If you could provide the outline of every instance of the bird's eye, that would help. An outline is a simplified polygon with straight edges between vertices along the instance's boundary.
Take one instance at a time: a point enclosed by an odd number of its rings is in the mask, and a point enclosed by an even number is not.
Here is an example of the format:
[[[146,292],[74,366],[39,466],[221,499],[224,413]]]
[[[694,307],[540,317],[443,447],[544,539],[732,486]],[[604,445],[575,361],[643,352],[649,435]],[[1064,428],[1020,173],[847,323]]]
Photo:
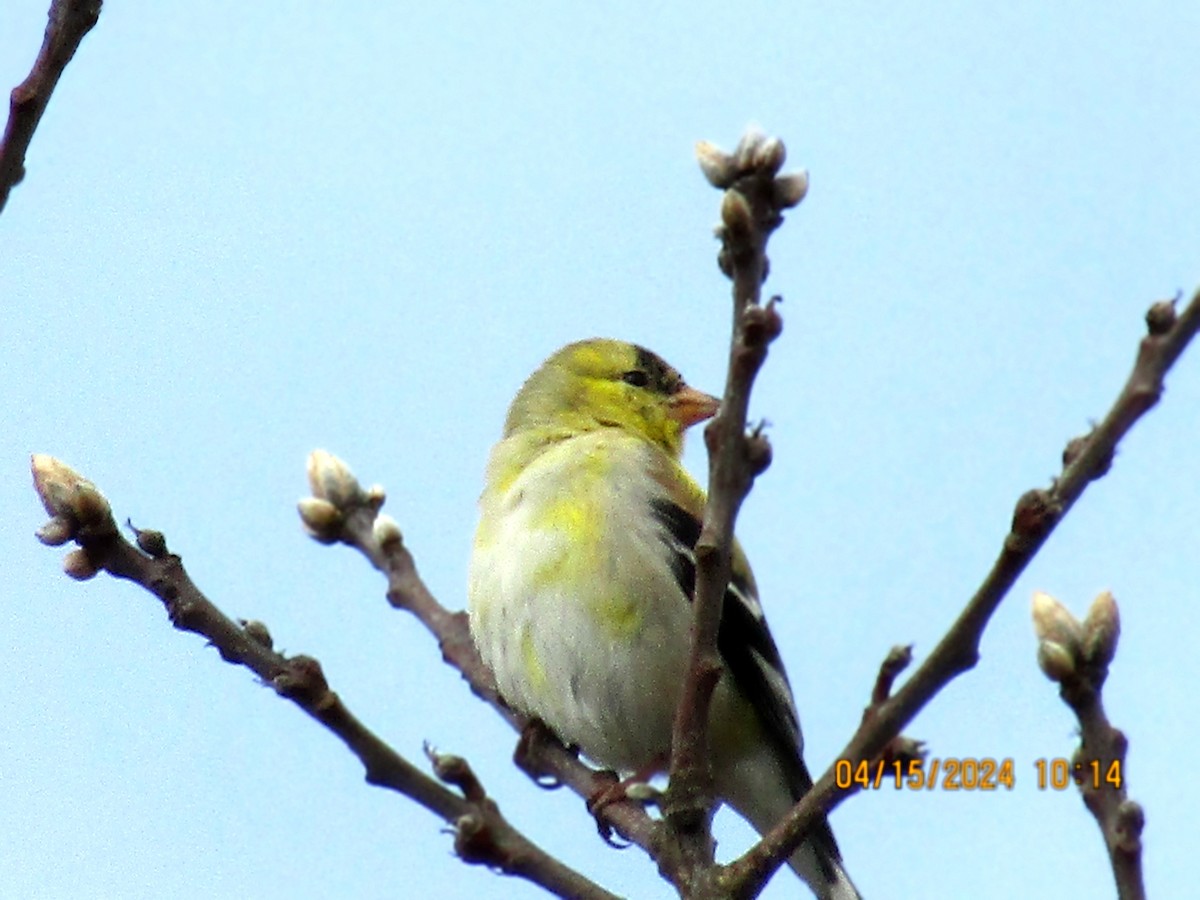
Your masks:
[[[649,377],[647,373],[641,370],[634,369],[623,373],[621,379],[626,383],[636,387],[643,388],[649,384]]]

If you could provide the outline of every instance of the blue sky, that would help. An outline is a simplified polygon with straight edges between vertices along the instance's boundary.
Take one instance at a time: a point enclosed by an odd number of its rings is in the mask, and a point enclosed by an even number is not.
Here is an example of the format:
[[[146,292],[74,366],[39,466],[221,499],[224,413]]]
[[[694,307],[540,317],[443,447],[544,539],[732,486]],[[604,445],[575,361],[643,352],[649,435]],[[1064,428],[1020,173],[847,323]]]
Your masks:
[[[485,454],[523,377],[561,343],[602,334],[646,343],[705,389],[720,391],[728,325],[727,284],[714,265],[718,199],[690,158],[698,137],[729,146],[750,121],[783,138],[813,187],[772,243],[770,291],[784,295],[785,329],[760,380],[751,411],[769,421],[776,459],[744,508],[739,525],[799,701],[811,767],[822,771],[854,731],[880,659],[895,642],[928,651],[992,563],[1018,494],[1051,478],[1064,443],[1107,409],[1125,379],[1149,303],[1200,283],[1197,7],[1180,3],[944,4],[654,4],[242,4],[109,3],[58,87],[0,224],[5,322],[0,334],[0,568],[0,883],[9,897],[103,897],[342,896],[534,897],[536,891],[455,861],[438,820],[408,802],[364,785],[358,765],[334,739],[191,636],[175,633],[149,595],[107,578],[76,585],[31,535],[44,518],[29,485],[28,454],[52,452],[96,480],[123,519],[162,530],[198,582],[229,614],[266,621],[283,650],[315,654],[350,708],[411,759],[426,741],[468,758],[508,815],[542,844],[622,895],[671,897],[645,858],[601,845],[577,797],[538,790],[510,766],[514,735],[467,691],[416,623],[386,607],[382,583],[354,553],[309,542],[295,520],[308,450],[324,446],[348,460],[364,483],[382,482],[424,577],[447,606],[460,608]],[[985,636],[980,664],[912,723],[935,757],[1012,757],[1018,784],[1006,793],[879,793],[852,798],[832,818],[850,871],[867,898],[1111,896],[1100,835],[1075,793],[1037,790],[1033,760],[1072,753],[1075,723],[1035,664],[1029,597],[1044,588],[1079,612],[1104,587],[1121,603],[1124,634],[1105,695],[1112,720],[1129,735],[1128,786],[1147,811],[1146,883],[1156,897],[1188,893],[1198,794],[1186,754],[1196,743],[1197,532],[1200,528],[1200,350],[1173,371],[1166,394],[1018,584]],[[27,73],[43,31],[47,0],[11,0],[0,9],[0,84],[15,86]],[[725,815],[717,832],[726,857],[748,845],[749,830]],[[785,875],[765,896],[796,896]],[[704,471],[698,440],[687,459]]]

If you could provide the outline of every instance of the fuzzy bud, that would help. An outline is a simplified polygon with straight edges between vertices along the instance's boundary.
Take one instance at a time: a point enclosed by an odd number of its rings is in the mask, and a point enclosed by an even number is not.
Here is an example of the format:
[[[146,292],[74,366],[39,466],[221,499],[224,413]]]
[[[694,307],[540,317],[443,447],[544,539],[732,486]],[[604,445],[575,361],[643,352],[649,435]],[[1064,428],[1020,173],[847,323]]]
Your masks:
[[[1049,641],[1059,645],[1075,656],[1079,651],[1081,645],[1083,632],[1079,622],[1064,605],[1047,593],[1039,591],[1034,593],[1032,604],[1032,618],[1036,636],[1040,643]]]
[[[755,149],[752,164],[755,169],[773,177],[778,173],[786,159],[786,149],[784,143],[778,137],[767,137]]]
[[[60,516],[54,516],[40,527],[35,535],[40,542],[47,546],[60,546],[73,538],[75,530],[74,523],[68,517]]]
[[[757,126],[750,126],[743,134],[733,154],[738,168],[744,170],[750,170],[754,165],[760,148],[767,140],[766,136]]]
[[[343,520],[342,515],[333,503],[318,497],[308,497],[299,501],[297,507],[303,525],[310,536],[321,543],[336,543]]]
[[[702,140],[696,143],[694,150],[697,161],[704,176],[712,186],[721,189],[728,188],[737,178],[738,172],[733,158],[715,145],[710,142]]]
[[[1037,654],[1038,665],[1046,676],[1053,682],[1060,683],[1073,677],[1076,673],[1075,656],[1062,645],[1053,641],[1045,640],[1039,643]]]
[[[1083,624],[1083,648],[1082,652],[1084,661],[1105,670],[1115,655],[1120,629],[1119,610],[1111,592],[1104,591],[1096,597],[1090,607]]]
[[[107,500],[90,481],[83,480],[77,485],[72,502],[72,510],[76,518],[81,525],[92,529],[98,529],[109,525],[111,530],[115,530],[115,523],[112,518],[111,508]]]
[[[35,488],[47,512],[53,517],[67,517],[80,524],[96,530],[106,528],[115,531],[110,505],[93,483],[59,460],[46,454],[34,454],[31,459],[31,468]]]
[[[63,565],[63,572],[73,579],[83,581],[90,579],[98,573],[98,569],[87,551],[81,548],[70,551],[64,558]]]
[[[31,458],[31,469],[35,488],[47,513],[52,516],[71,514],[70,501],[76,487],[80,482],[85,480],[80,474],[54,457],[44,454],[33,454]]]
[[[394,518],[386,514],[380,514],[373,522],[373,535],[376,542],[381,548],[386,548],[390,545],[402,542],[403,538],[399,525]]]
[[[731,189],[724,192],[721,207],[721,219],[727,230],[730,238],[734,240],[742,239],[753,230],[753,217],[749,202],[743,194],[736,190]]]
[[[806,196],[809,186],[809,176],[807,170],[802,170],[775,178],[772,185],[772,193],[775,205],[780,209],[785,209],[797,206]]]
[[[364,497],[369,508],[374,512],[378,512],[386,502],[386,490],[381,484],[375,484],[366,490]]]
[[[315,497],[326,500],[338,508],[345,508],[361,498],[362,490],[354,475],[344,461],[325,450],[318,449],[311,452],[308,458],[307,472],[310,486]]]

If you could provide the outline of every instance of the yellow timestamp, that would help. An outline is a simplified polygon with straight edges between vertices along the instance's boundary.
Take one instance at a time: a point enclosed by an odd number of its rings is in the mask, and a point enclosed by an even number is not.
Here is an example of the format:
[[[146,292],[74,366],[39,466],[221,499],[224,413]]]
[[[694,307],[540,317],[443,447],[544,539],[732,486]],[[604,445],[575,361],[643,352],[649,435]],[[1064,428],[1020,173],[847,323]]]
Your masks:
[[[835,778],[838,788],[871,790],[886,787],[911,790],[980,791],[1012,790],[1015,785],[1015,765],[1011,758],[937,758],[863,762],[856,763],[843,759],[835,763]]]
[[[1064,790],[1073,785],[1085,788],[1099,789],[1106,786],[1120,790],[1122,784],[1122,762],[1119,758],[1106,761],[1099,760],[1073,761],[1062,758],[1039,758],[1034,762],[1038,790]]]

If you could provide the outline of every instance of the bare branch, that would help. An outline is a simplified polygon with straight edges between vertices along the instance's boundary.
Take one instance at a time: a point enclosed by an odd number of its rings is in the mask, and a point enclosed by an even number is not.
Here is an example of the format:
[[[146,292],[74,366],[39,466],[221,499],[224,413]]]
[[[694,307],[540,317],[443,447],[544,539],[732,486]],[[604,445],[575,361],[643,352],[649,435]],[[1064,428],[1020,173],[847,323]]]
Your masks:
[[[463,794],[453,792],[416,768],[355,717],[328,684],[318,660],[304,655],[286,657],[274,651],[268,629],[260,622],[237,622],[220,611],[197,587],[184,568],[180,557],[169,552],[161,532],[135,529],[136,548],[118,530],[108,502],[90,481],[52,457],[37,455],[32,459],[35,486],[51,519],[37,533],[43,543],[55,546],[74,540],[79,546],[68,554],[64,566],[68,574],[81,581],[103,571],[141,586],[161,600],[174,627],[204,636],[225,661],[244,666],[338,737],[363,764],[367,782],[408,796],[453,826],[456,852],[467,862],[486,865],[541,885],[559,896],[615,900],[614,896],[542,850],[507,822],[463,759],[427,752],[441,781],[457,786]]]
[[[26,152],[51,95],[66,66],[72,58],[83,38],[96,25],[103,0],[52,0],[42,46],[29,75],[11,92],[9,117],[0,146],[0,213],[4,209],[10,192],[24,177]]]
[[[919,668],[889,700],[869,707],[859,728],[838,758],[855,764],[876,759],[906,724],[954,678],[973,667],[978,660],[981,635],[1002,599],[1089,483],[1107,473],[1119,442],[1161,396],[1166,373],[1200,329],[1200,289],[1177,316],[1174,301],[1156,302],[1147,315],[1149,334],[1142,339],[1131,375],[1107,415],[1088,435],[1072,440],[1064,454],[1064,470],[1048,489],[1030,490],[1018,500],[1010,533],[1005,537],[998,559],[963,611]],[[835,777],[836,760],[786,818],[762,840],[768,852],[744,857],[729,867],[734,876],[749,886],[763,883],[780,863],[779,848],[795,848],[821,812],[830,811],[857,788],[838,788]]]

